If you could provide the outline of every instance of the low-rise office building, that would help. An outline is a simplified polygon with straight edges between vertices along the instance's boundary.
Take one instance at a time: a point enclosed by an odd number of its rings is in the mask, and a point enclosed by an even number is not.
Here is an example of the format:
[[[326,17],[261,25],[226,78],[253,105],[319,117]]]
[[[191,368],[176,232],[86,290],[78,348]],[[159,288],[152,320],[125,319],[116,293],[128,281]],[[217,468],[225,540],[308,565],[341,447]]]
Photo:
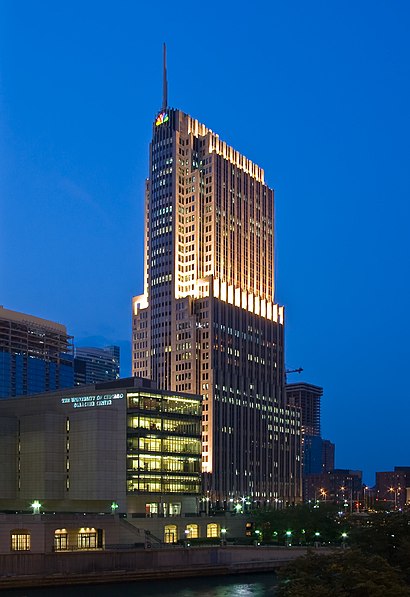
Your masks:
[[[201,416],[200,396],[157,390],[149,380],[130,378],[122,380],[32,396],[24,396],[0,401],[0,511],[29,511],[32,504],[38,500],[46,512],[77,512],[94,513],[115,511],[129,514],[172,515],[197,513],[201,486],[200,470],[201,452],[200,434]]]

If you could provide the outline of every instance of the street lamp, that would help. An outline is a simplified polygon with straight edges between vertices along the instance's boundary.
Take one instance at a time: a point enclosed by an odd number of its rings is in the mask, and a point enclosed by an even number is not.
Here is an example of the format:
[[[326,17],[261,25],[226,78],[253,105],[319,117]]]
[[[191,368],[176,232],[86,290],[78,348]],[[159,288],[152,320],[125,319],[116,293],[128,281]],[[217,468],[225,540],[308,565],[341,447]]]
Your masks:
[[[118,502],[117,504],[114,500],[111,504],[110,509],[111,507],[111,513],[114,514],[115,514],[116,510],[119,508]]]
[[[184,531],[185,537],[184,545],[185,547],[189,547],[190,545],[188,541],[190,533],[190,531],[189,529],[185,529]]]
[[[221,528],[221,545],[224,546],[226,545],[226,537],[227,529],[225,528]]]
[[[367,510],[368,508],[367,499],[368,495],[366,495],[366,492],[368,492],[369,488],[368,486],[364,486],[363,489],[363,493],[364,509]]]
[[[400,491],[401,487],[399,485],[397,488],[391,487],[390,486],[389,491],[394,493],[394,509],[397,510],[397,497]]]
[[[40,500],[34,500],[32,504],[29,506],[32,508],[33,514],[40,514],[40,510],[42,506],[42,504],[38,501]]]
[[[292,543],[291,542],[292,535],[292,531],[288,530],[286,532],[286,545],[287,547],[291,547]]]

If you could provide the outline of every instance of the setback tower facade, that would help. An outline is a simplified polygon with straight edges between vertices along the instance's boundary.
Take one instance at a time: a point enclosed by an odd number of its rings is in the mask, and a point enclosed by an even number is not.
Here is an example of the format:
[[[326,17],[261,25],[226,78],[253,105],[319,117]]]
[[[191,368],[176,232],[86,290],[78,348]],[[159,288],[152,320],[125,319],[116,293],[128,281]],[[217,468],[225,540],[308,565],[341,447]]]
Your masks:
[[[274,192],[265,183],[263,170],[224,142],[206,126],[179,110],[167,108],[165,97],[163,108],[154,121],[145,198],[145,250],[144,293],[133,298],[133,375],[155,379],[161,389],[202,394],[202,464],[204,497],[214,502],[232,502],[247,497],[261,503],[298,501],[301,496],[300,433],[300,409],[286,406],[284,387],[284,309],[274,301]]]

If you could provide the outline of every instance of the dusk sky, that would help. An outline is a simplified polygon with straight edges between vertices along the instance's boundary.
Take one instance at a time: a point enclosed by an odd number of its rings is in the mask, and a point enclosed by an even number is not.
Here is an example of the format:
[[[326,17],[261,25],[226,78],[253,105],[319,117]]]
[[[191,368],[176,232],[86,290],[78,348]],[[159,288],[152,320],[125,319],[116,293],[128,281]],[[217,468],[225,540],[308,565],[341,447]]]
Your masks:
[[[168,46],[169,105],[192,115],[265,170],[266,182],[275,189],[276,231],[276,300],[286,308],[286,361],[288,368],[303,367],[302,375],[289,375],[289,381],[305,381],[323,386],[322,435],[336,443],[336,467],[364,470],[364,481],[373,485],[375,470],[390,470],[396,465],[410,465],[409,433],[410,395],[409,389],[410,191],[410,3],[406,0],[326,1],[180,2],[88,1],[0,1],[0,305],[66,324],[77,345],[119,343],[123,351],[122,376],[130,375],[131,297],[142,292],[144,181],[148,174],[148,147],[153,119],[162,102],[162,42]]]

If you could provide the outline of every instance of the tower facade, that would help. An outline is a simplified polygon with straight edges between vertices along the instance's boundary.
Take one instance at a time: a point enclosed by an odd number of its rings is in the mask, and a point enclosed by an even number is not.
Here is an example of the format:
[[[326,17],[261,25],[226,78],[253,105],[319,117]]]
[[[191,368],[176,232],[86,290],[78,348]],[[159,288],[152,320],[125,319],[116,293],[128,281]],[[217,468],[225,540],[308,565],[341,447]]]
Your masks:
[[[149,177],[146,183],[144,294],[133,298],[133,374],[154,379],[162,389],[201,394],[203,401],[202,430],[202,466],[205,493],[210,499],[222,502],[248,495],[257,501],[281,500],[292,503],[300,498],[300,409],[286,406],[284,390],[284,309],[274,301],[274,192],[265,183],[263,170],[224,142],[211,130],[183,112],[164,107],[154,120],[150,156]]]

